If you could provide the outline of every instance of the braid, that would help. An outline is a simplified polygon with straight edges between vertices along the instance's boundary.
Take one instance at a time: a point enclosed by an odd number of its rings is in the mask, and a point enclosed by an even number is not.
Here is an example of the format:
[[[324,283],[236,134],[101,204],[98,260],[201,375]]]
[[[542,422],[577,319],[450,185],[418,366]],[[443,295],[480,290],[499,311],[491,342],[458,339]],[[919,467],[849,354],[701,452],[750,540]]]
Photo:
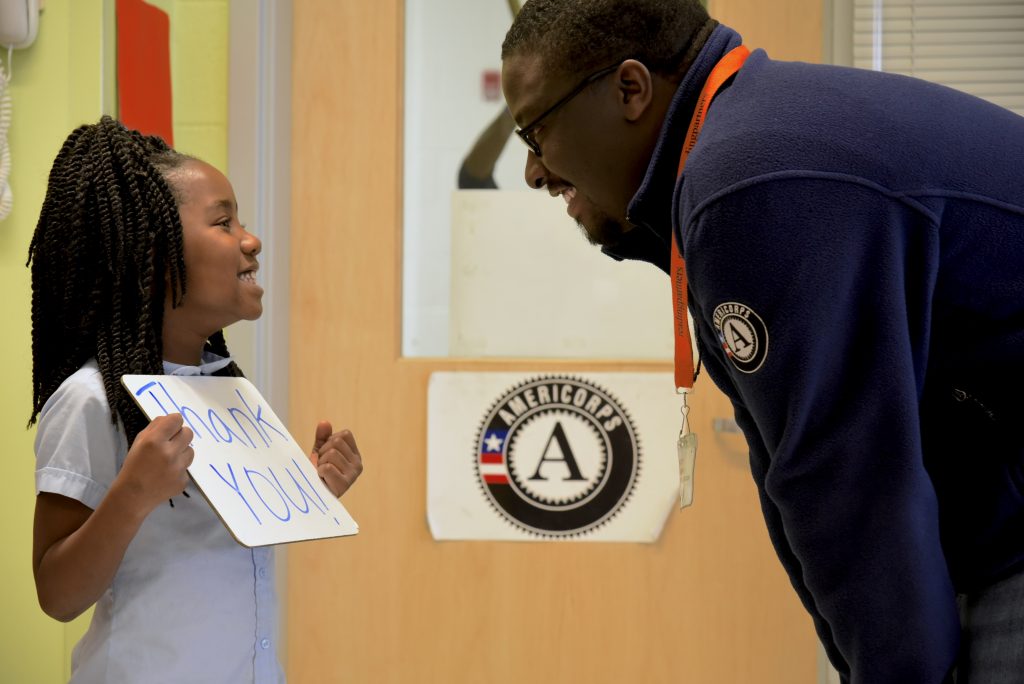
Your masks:
[[[47,191],[29,251],[32,281],[33,406],[29,424],[34,424],[44,404],[62,382],[91,358],[96,357],[114,423],[121,421],[131,443],[148,421],[119,382],[123,374],[162,374],[162,326],[168,285],[173,307],[181,303],[186,288],[183,237],[176,192],[167,179],[168,173],[192,158],[173,151],[159,137],[142,135],[105,116],[98,123],[79,127],[68,136],[56,157],[49,176]],[[211,338],[208,348],[228,356],[222,333]],[[232,362],[233,374],[241,374]]]
[[[223,331],[218,331],[208,339],[204,349],[222,357],[230,357]],[[228,366],[214,373],[213,375],[235,377],[244,377],[244,374],[233,360]]]

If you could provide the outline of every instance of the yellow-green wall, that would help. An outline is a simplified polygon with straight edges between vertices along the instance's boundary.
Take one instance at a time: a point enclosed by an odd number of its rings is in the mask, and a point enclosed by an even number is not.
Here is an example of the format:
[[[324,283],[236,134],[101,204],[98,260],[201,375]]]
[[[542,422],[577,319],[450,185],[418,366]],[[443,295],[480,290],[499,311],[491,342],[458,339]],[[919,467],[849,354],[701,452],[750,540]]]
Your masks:
[[[229,0],[149,0],[151,4],[167,12],[171,21],[171,56],[174,134],[175,149],[199,157],[225,172],[227,168],[228,38],[228,12]]]
[[[0,354],[6,370],[0,384],[0,474],[3,494],[0,498],[0,581],[5,599],[0,616],[0,682],[51,684],[68,680],[68,653],[86,626],[84,617],[66,626],[45,616],[37,605],[31,570],[31,536],[34,489],[33,431],[24,429],[31,407],[30,278],[24,262],[45,189],[50,165],[65,136],[77,125],[94,121],[104,112],[113,113],[110,77],[113,65],[112,0],[47,0],[40,20],[38,38],[30,48],[14,51],[11,90],[14,112],[8,137],[12,158],[11,186],[14,193],[14,210],[0,225]],[[227,144],[228,0],[156,0],[152,3],[170,14],[175,136],[176,148],[226,169]]]

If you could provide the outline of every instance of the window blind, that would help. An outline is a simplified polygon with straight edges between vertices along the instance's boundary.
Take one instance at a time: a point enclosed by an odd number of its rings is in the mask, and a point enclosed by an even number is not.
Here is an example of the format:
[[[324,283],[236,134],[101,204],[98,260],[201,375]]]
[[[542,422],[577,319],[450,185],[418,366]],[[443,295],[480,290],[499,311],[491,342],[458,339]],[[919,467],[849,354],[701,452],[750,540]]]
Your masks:
[[[1024,0],[853,0],[853,66],[908,75],[947,85],[980,97],[1024,115]]]

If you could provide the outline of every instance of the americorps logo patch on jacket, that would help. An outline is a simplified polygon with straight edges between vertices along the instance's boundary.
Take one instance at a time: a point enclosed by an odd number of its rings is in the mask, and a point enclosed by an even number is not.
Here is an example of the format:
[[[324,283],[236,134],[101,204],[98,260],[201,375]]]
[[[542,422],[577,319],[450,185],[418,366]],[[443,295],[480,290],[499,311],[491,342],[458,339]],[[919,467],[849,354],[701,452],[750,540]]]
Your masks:
[[[753,373],[760,369],[767,357],[769,337],[766,326],[762,318],[749,307],[737,302],[725,302],[716,307],[713,313],[713,323],[721,346],[732,364],[743,373]]]

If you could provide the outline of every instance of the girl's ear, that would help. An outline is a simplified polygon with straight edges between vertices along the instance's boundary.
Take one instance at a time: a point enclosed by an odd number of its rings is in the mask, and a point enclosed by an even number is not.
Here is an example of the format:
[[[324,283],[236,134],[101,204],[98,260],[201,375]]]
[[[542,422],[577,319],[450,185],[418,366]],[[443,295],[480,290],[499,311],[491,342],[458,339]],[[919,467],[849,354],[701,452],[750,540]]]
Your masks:
[[[653,77],[645,65],[635,59],[628,59],[621,64],[615,75],[619,103],[624,117],[631,122],[637,121],[649,108],[653,99]]]

